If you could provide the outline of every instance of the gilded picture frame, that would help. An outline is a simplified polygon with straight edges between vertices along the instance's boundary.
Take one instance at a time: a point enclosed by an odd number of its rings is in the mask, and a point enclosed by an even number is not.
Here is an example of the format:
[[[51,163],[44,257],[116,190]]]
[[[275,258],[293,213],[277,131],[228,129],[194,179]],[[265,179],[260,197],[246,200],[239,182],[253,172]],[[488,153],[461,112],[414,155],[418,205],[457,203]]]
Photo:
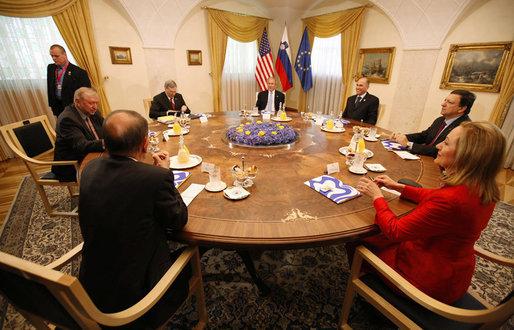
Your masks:
[[[202,55],[201,50],[187,50],[187,55],[188,65],[202,65]]]
[[[377,48],[359,49],[359,59],[357,68],[356,81],[362,77],[367,77],[370,82],[377,83],[389,84],[395,52],[395,47],[386,47],[382,48]]]
[[[470,91],[489,92],[499,92],[507,60],[512,48],[512,41],[507,42],[476,43],[466,44],[451,44],[444,71],[441,80],[440,89],[465,89]]]
[[[124,47],[117,47],[109,46],[110,53],[111,59],[112,64],[132,64],[132,60],[130,48]]]

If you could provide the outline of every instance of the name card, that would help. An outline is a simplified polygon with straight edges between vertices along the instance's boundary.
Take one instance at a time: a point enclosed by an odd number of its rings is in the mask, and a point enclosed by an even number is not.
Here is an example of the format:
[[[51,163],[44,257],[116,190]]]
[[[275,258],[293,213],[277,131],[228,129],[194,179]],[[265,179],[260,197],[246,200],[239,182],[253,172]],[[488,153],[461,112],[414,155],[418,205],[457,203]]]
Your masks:
[[[202,115],[199,119],[200,119],[200,123],[206,123],[208,122],[208,118],[207,117]]]
[[[321,126],[323,124],[323,120],[324,118],[320,116],[317,116],[316,121],[315,119],[315,124]]]
[[[335,163],[327,164],[327,172],[329,175],[333,173],[336,173],[340,171],[339,167],[339,163],[337,162]]]
[[[201,169],[202,172],[205,172],[210,173],[214,168],[214,164],[212,163],[202,162]]]
[[[163,138],[166,143],[169,139],[169,137],[167,133],[163,133]]]
[[[271,114],[267,113],[262,115],[263,120],[271,120]]]

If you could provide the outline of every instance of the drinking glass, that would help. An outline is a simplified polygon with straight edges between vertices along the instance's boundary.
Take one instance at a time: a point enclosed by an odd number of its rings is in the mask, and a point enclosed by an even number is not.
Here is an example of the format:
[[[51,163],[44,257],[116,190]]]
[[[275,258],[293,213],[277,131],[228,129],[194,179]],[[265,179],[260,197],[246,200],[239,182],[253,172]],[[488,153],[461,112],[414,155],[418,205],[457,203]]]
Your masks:
[[[214,184],[220,182],[221,180],[220,171],[220,167],[218,166],[213,166],[211,170],[209,172],[209,182]]]
[[[363,166],[365,161],[367,160],[367,154],[363,152],[361,153],[356,153],[351,166],[350,167],[351,170],[358,172],[363,170],[364,168]]]

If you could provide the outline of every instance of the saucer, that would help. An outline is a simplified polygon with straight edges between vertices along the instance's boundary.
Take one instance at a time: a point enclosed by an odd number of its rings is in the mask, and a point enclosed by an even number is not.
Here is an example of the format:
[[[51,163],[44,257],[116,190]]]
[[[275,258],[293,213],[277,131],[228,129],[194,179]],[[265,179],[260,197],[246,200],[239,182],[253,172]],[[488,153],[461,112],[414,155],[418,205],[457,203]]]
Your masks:
[[[358,174],[366,174],[367,172],[367,170],[363,168],[359,170],[355,169],[352,169],[352,167],[349,167],[348,169],[351,173]]]
[[[169,136],[180,136],[181,134],[184,135],[189,133],[189,129],[185,128],[182,128],[181,131],[182,132],[178,134],[174,133],[173,129],[170,129],[163,132],[163,134],[165,134]]]
[[[374,138],[366,136],[365,138],[364,136],[364,139],[365,141],[374,142],[378,141],[378,138]]]
[[[205,190],[211,192],[219,192],[223,190],[227,187],[226,183],[221,181],[217,181],[219,182],[210,182],[205,185]]]
[[[341,147],[339,150],[339,152],[345,156],[346,156],[348,151],[348,147],[347,146],[345,147]],[[371,151],[367,149],[364,150],[364,151],[367,155],[368,158],[370,158],[374,156],[374,153]]]
[[[322,127],[321,130],[324,131],[334,133],[341,133],[346,131],[347,130],[343,127],[341,128],[333,127],[335,128],[330,130],[325,127]]]
[[[194,155],[190,155],[190,157],[187,163],[179,163],[178,160],[178,156],[174,156],[170,157],[170,168],[173,169],[184,169],[191,168],[196,166],[202,162],[202,158],[200,156]]]
[[[271,120],[276,121],[283,122],[287,122],[292,120],[292,118],[290,117],[286,117],[286,119],[284,120],[280,119],[280,117],[272,117]]]
[[[241,200],[249,196],[250,194],[248,191],[241,187],[232,186],[224,190],[223,189],[223,194],[227,199],[236,200]]]

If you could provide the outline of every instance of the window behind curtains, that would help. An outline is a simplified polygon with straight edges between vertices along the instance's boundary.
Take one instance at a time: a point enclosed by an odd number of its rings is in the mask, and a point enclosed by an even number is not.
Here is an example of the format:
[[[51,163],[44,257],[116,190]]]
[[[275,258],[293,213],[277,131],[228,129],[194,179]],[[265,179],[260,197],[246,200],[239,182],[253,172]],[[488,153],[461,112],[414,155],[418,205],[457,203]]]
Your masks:
[[[246,43],[239,42],[229,37],[228,36],[226,53],[221,82],[221,91],[223,111],[237,110],[242,109],[246,104],[246,109],[251,109],[255,106],[256,100],[256,93],[258,89],[255,77],[255,72],[257,61],[257,41]]]
[[[49,54],[49,47],[53,44],[59,44],[67,48],[54,22],[51,17],[35,18],[21,18],[0,16],[0,66],[0,124],[4,125],[10,123],[44,114],[52,121],[54,117],[48,105],[47,96],[46,73],[47,65],[53,62]],[[69,62],[74,62],[71,53],[67,51]]]
[[[338,115],[341,102],[343,90],[341,66],[341,34],[328,38],[321,38],[315,37],[313,45],[311,58],[313,81],[313,88],[308,91],[306,97],[306,106],[309,107],[311,112],[320,112],[326,114]]]

